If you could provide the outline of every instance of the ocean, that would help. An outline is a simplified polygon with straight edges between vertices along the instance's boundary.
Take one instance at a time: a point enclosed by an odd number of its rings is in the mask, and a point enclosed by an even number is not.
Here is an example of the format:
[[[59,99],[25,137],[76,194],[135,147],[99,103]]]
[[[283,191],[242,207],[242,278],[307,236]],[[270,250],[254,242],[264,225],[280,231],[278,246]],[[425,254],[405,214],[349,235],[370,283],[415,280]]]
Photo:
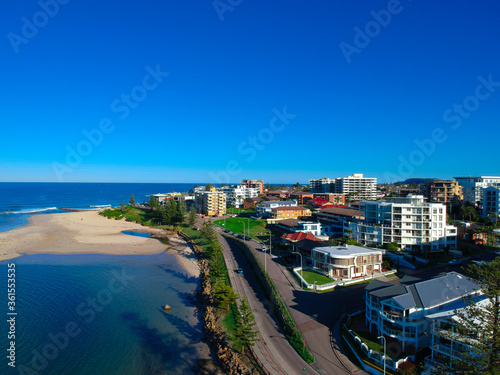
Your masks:
[[[0,232],[28,224],[27,218],[35,214],[48,214],[61,212],[60,208],[71,208],[86,209],[104,207],[108,205],[119,206],[123,200],[128,204],[132,193],[137,202],[149,201],[149,194],[176,192],[187,192],[197,185],[196,183],[0,183]],[[200,186],[205,184],[200,182]]]
[[[207,346],[201,343],[202,330],[193,299],[198,281],[186,273],[178,263],[175,256],[162,253],[155,255],[25,255],[15,259],[0,262],[0,312],[4,317],[0,330],[0,348],[4,354],[0,360],[0,374],[61,375],[138,375],[189,374]],[[107,205],[118,206],[123,198],[127,203],[132,193],[139,202],[149,200],[149,194],[189,190],[197,184],[152,184],[0,183],[0,232],[26,224],[28,217],[34,214],[58,214],[60,208],[88,208]],[[8,293],[12,287],[8,277],[11,268],[15,269],[15,315],[8,315]],[[11,340],[15,341],[15,368],[9,367],[7,355]],[[15,338],[7,338],[13,323]],[[173,308],[168,313],[162,309],[166,303]]]

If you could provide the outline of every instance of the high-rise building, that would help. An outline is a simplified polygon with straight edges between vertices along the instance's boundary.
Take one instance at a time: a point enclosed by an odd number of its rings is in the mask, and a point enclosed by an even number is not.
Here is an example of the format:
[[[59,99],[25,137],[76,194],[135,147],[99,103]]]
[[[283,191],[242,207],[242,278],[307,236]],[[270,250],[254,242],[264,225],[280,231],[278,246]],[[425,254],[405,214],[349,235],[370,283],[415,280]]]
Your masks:
[[[403,249],[427,251],[441,250],[445,248],[456,249],[457,245],[457,228],[446,224],[446,204],[425,202],[422,195],[410,195],[405,198],[394,198],[390,201],[361,202],[361,209],[364,213],[365,219],[356,223],[353,227],[356,232],[356,239],[360,242],[369,246],[384,245],[395,241]]]
[[[333,193],[344,194],[352,199],[361,200],[376,200],[376,192],[377,178],[369,178],[363,177],[363,174],[352,174],[354,175],[343,178],[336,178]]]
[[[362,200],[376,200],[376,192],[377,178],[367,178],[362,175],[364,174],[352,174],[354,175],[343,178],[337,178],[334,180],[327,178],[323,178],[315,180],[310,180],[310,191],[313,193],[329,193],[344,194],[351,199]]]
[[[475,204],[479,204],[481,207],[482,195],[482,191],[481,189],[489,187],[489,186],[500,187],[500,177],[496,176],[486,176],[474,177],[471,176],[467,177],[453,177],[462,187],[463,193],[463,200]]]
[[[226,214],[226,196],[223,192],[219,191],[202,191],[196,193],[195,197],[195,201],[196,209],[198,213],[206,216],[218,216]]]
[[[463,200],[462,188],[457,181],[435,179],[427,184],[426,191],[426,195],[429,202],[439,203],[443,203],[449,205],[458,203]]]
[[[314,180],[310,180],[310,192],[313,193],[333,193],[335,182],[336,181],[328,178],[321,178]]]
[[[482,189],[483,194],[482,205],[482,217],[488,217],[492,213],[500,216],[500,188],[495,187],[491,186],[486,188]],[[498,220],[498,218],[495,219]]]
[[[218,189],[226,194],[226,202],[228,206],[233,207],[241,207],[245,199],[250,198],[254,198],[258,197],[260,192],[259,188],[249,188],[243,184],[238,185],[223,186]]]
[[[263,194],[264,192],[264,184],[263,180],[258,180],[244,179],[241,184],[247,185],[245,186],[248,188],[258,188],[259,190],[259,194]]]

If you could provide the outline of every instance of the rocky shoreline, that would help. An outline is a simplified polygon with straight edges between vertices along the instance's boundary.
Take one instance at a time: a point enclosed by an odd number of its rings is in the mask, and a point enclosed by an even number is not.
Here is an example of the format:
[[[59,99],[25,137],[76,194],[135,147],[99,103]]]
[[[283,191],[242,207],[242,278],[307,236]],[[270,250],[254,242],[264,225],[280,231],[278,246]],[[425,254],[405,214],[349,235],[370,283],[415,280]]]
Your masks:
[[[234,375],[251,374],[252,372],[245,364],[242,360],[241,355],[228,346],[226,335],[219,326],[214,311],[214,301],[212,295],[212,287],[209,274],[208,262],[201,257],[201,251],[196,244],[193,243],[189,237],[181,233],[181,235],[192,247],[198,258],[198,263],[200,270],[200,274],[199,287],[196,294],[201,313],[201,317],[203,324],[204,339],[212,350],[216,357],[219,368],[224,372],[200,372],[203,374],[225,374]]]

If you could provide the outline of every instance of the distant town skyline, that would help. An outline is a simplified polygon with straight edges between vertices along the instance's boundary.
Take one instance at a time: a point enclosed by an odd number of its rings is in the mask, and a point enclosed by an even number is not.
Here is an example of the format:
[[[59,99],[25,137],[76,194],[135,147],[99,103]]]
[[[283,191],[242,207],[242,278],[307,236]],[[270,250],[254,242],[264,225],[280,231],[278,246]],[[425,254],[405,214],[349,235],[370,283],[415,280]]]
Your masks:
[[[416,178],[452,178],[456,176],[500,175],[498,151],[500,94],[499,3],[408,1],[317,2],[313,5],[282,0],[244,2],[211,1],[198,4],[155,0],[145,3],[90,0],[84,3],[56,0],[7,3],[0,21],[2,59],[0,63],[2,143],[0,150],[0,182],[192,182],[229,183],[252,177],[272,183],[308,183],[310,179],[345,177],[357,172],[378,179],[378,183]]]

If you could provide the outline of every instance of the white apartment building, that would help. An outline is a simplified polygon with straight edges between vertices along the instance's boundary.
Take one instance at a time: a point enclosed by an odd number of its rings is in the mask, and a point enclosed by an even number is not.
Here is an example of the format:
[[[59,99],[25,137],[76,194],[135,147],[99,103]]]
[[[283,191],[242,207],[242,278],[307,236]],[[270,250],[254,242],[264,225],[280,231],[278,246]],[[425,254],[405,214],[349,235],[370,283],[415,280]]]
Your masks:
[[[482,216],[487,218],[490,213],[494,213],[500,216],[500,188],[495,187],[491,186],[486,188],[482,189],[483,194],[482,205],[483,210],[482,211]]]
[[[356,223],[351,223],[351,227],[355,228],[357,241],[369,246],[382,245],[395,242],[403,249],[416,250],[426,250],[430,251],[443,249],[447,247],[455,250],[457,246],[457,228],[446,224],[446,205],[441,203],[433,203],[425,202],[424,197],[420,195],[410,195],[405,198],[394,198],[390,201],[361,202],[361,209],[364,213],[365,219]]]
[[[463,197],[464,201],[469,201],[470,203],[477,204],[478,202],[481,207],[482,195],[482,189],[491,186],[500,188],[500,177],[496,176],[486,176],[474,177],[471,176],[467,177],[453,177],[462,187],[463,193]]]
[[[377,178],[367,178],[363,177],[363,174],[352,174],[354,175],[343,178],[337,178],[334,180],[327,178],[323,178],[315,180],[310,180],[310,187],[311,193],[332,193],[349,195],[350,199],[363,200],[375,200],[377,192],[376,193]]]
[[[312,249],[311,254],[312,266],[332,278],[350,279],[363,276],[371,275],[382,271],[382,251],[351,245],[345,245],[343,246],[337,246],[317,247]]]
[[[423,281],[414,280],[405,284],[403,277],[401,285],[395,285],[377,280],[370,283],[365,289],[366,293],[365,302],[366,308],[365,321],[371,332],[379,336],[383,336],[397,340],[401,346],[403,352],[412,352],[430,345],[432,320],[428,319],[434,314],[447,311],[452,313],[456,309],[464,306],[463,298],[469,296],[476,299],[481,297],[480,286],[457,272],[449,272],[443,275]]]
[[[226,194],[227,200],[227,205],[238,208],[242,206],[245,199],[250,198],[255,198],[259,196],[260,192],[260,188],[254,187],[256,188],[250,188],[243,184],[238,184],[240,185],[224,186],[220,187],[218,190]]]
[[[363,174],[352,174],[354,175],[343,178],[336,178],[335,183],[335,188],[333,192],[334,193],[349,195],[350,199],[363,200],[375,200],[377,193],[376,189],[377,183],[377,178],[369,178],[363,177]]]

